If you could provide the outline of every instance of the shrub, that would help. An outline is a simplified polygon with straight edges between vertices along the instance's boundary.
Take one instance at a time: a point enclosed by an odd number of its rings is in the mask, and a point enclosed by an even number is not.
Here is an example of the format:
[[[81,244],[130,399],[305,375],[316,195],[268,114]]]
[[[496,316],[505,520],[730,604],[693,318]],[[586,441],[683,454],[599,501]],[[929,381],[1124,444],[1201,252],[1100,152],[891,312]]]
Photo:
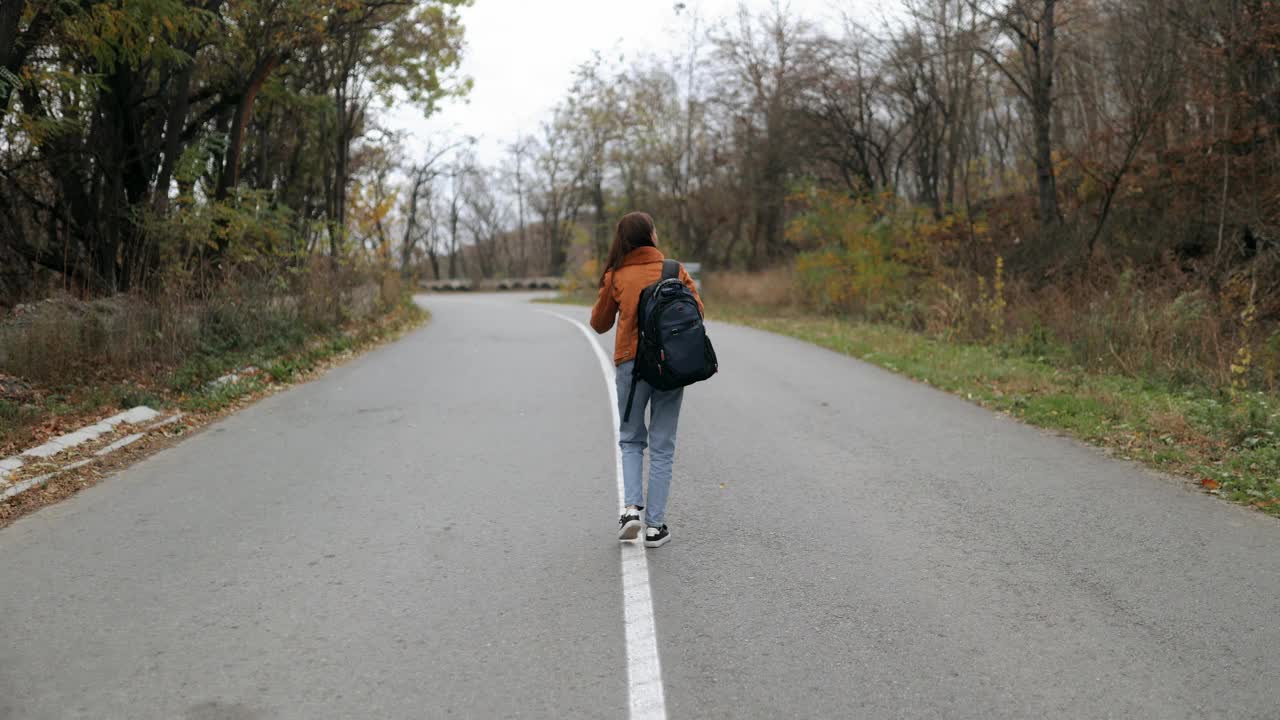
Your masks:
[[[903,326],[945,338],[999,345],[1009,352],[1099,372],[1114,372],[1172,386],[1191,386],[1241,394],[1253,388],[1280,387],[1280,333],[1274,326],[1280,302],[1261,288],[1274,286],[1272,261],[1262,257],[1251,270],[1234,272],[1218,286],[1205,285],[1199,269],[1173,263],[1139,266],[1097,255],[1086,271],[1069,272],[1048,262],[1028,263],[1028,246],[995,209],[992,220],[955,213],[937,217],[885,195],[859,198],[821,190],[808,190],[791,198],[794,213],[787,229],[787,241],[799,251],[793,267],[761,273],[713,273],[707,280],[714,299],[755,306],[781,307],[797,302],[814,311]],[[990,236],[998,226],[1002,242]]]
[[[911,297],[925,273],[928,262],[919,240],[924,236],[916,229],[921,218],[917,211],[897,209],[891,198],[854,199],[842,194],[821,190],[812,190],[799,197],[803,208],[787,226],[787,240],[800,247],[811,248],[797,257],[795,268],[798,290],[804,303],[818,311],[852,314],[873,319],[900,319],[910,304]]]
[[[600,274],[600,262],[593,257],[589,257],[576,264],[565,276],[562,290],[567,294],[578,294],[595,293],[599,284]]]
[[[1038,324],[1062,350],[1066,361],[1096,371],[1117,371],[1133,377],[1144,377],[1178,385],[1226,387],[1229,383],[1231,319],[1222,317],[1206,290],[1180,286],[1175,278],[1141,275],[1129,269],[1116,275],[1036,290],[1020,289],[1011,301],[1014,317],[1021,330]]]

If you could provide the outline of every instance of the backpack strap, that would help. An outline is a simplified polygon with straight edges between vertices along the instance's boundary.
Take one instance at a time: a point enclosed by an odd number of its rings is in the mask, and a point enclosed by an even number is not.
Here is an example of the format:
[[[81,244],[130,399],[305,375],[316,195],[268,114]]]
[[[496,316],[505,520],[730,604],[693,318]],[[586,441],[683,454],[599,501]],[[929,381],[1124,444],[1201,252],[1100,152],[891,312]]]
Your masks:
[[[662,280],[676,279],[680,277],[680,273],[681,265],[678,261],[670,259],[664,259],[663,264]]]
[[[628,423],[631,415],[636,388],[639,377],[638,364],[639,360],[637,357],[633,364],[633,369],[630,388],[627,399],[625,410],[623,417],[623,422]]]

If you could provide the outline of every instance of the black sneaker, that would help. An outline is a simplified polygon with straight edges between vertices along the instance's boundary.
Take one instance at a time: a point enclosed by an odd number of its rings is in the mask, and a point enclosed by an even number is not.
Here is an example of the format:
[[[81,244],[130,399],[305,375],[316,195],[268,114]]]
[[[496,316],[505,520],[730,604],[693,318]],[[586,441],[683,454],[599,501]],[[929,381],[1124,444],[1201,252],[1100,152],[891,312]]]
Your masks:
[[[632,508],[625,509],[619,520],[619,540],[634,540],[638,538],[643,528],[639,510]]]
[[[670,540],[670,532],[665,524],[659,527],[651,527],[647,528],[645,536],[644,545],[649,548],[655,548],[660,547],[665,544]]]

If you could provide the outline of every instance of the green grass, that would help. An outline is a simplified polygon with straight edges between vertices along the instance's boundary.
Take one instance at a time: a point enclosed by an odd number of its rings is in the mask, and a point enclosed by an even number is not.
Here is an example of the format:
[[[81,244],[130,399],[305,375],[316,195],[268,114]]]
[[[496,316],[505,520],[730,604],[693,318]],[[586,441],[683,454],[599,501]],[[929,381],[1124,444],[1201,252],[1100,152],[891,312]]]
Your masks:
[[[292,382],[340,355],[374,344],[427,320],[430,315],[407,298],[380,321],[362,322],[354,332],[338,329],[310,336],[298,333],[290,333],[262,347],[246,352],[223,353],[194,356],[174,372],[169,385],[180,394],[179,407],[189,411],[217,411],[229,406],[243,397],[261,392],[271,383],[282,384]],[[219,385],[211,384],[212,380],[246,367],[258,368],[257,374]]]
[[[183,397],[179,405],[186,411],[209,412],[224,409],[243,397],[257,393],[265,389],[266,384],[259,376],[252,376],[234,381],[201,387]]]
[[[23,428],[28,427],[38,421],[41,414],[39,408],[32,404],[24,404],[0,398],[0,443],[4,440],[4,428]]]
[[[1261,393],[1179,387],[1140,378],[1094,373],[1056,363],[1039,350],[1029,353],[1027,347],[978,345],[942,340],[891,326],[756,308],[712,311],[712,319],[733,322],[790,336],[859,358],[961,396],[1034,425],[1066,433],[1162,471],[1191,477],[1211,492],[1280,516],[1280,398]]]

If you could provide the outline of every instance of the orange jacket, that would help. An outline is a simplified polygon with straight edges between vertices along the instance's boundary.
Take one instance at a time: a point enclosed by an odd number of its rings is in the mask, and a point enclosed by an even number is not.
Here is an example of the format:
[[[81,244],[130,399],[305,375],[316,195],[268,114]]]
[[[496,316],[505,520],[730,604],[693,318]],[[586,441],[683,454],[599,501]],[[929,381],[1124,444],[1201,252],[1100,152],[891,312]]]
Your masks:
[[[626,256],[621,267],[605,274],[604,282],[592,311],[591,325],[599,333],[603,334],[613,327],[616,319],[618,327],[615,338],[614,363],[620,365],[635,358],[638,340],[637,312],[640,294],[643,289],[661,278],[664,256],[656,247],[647,246],[634,249]],[[701,311],[703,305],[692,279],[681,265],[680,279],[692,291]]]

